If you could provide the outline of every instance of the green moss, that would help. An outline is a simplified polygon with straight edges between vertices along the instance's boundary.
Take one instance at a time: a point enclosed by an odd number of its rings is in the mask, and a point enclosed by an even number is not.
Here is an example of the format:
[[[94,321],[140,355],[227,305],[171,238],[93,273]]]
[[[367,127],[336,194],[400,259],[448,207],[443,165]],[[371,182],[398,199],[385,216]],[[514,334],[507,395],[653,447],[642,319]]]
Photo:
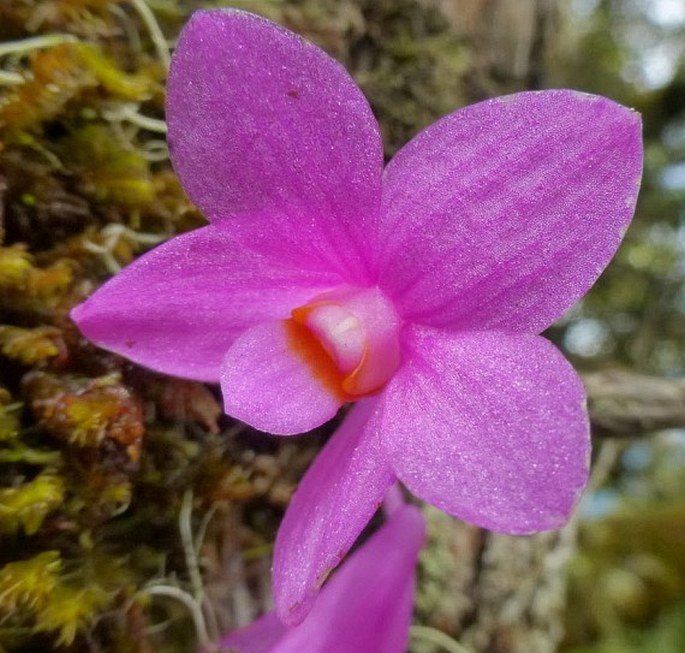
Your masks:
[[[164,72],[140,15],[112,0],[39,1],[7,0],[0,3],[0,37],[13,40],[0,64],[5,72],[24,82],[4,87],[0,101],[0,161],[2,198],[5,211],[0,234],[0,532],[4,536],[0,576],[0,649],[81,651],[90,637],[130,652],[147,640],[147,612],[131,609],[133,598],[143,586],[160,573],[160,564],[180,549],[177,527],[178,494],[194,481],[189,472],[181,489],[162,474],[140,476],[146,411],[151,424],[167,412],[168,393],[146,395],[144,384],[136,385],[137,370],[84,342],[68,318],[68,310],[105,278],[140,252],[177,231],[200,225],[201,219],[181,190],[165,156],[162,129]],[[212,408],[199,408],[195,435],[201,439],[218,428],[207,421]],[[173,3],[174,11],[165,14],[170,35],[177,32],[186,15]],[[145,469],[157,468],[167,453],[148,448]],[[181,556],[169,563],[168,572],[184,577],[185,567]],[[173,416],[160,430],[195,421],[184,414]],[[139,615],[136,628],[128,622],[128,612]],[[160,637],[152,649],[169,650]]]
[[[71,158],[79,178],[79,188],[84,194],[99,202],[110,202],[124,207],[141,208],[150,202],[155,196],[149,164],[139,151],[126,146],[116,138],[111,128],[100,125],[85,125],[60,144],[60,151],[65,152],[71,151],[78,153]]]
[[[5,357],[19,362],[26,365],[34,365],[59,356],[65,352],[65,346],[62,339],[60,330],[54,327],[38,327],[31,329],[16,327],[8,325],[0,325],[0,350]]]
[[[17,487],[0,488],[0,532],[7,534],[14,534],[22,530],[27,535],[33,535],[38,531],[47,515],[61,506],[64,500],[64,481],[53,471],[47,471],[40,474],[34,479]]]
[[[20,405],[13,403],[11,394],[4,388],[0,387],[0,443],[14,440],[17,436],[20,428],[19,413]]]
[[[59,551],[47,550],[27,560],[8,563],[0,569],[0,609],[5,615],[18,617],[26,610],[34,611],[43,609],[50,601],[51,596],[57,586],[60,572],[62,567],[62,563]]]

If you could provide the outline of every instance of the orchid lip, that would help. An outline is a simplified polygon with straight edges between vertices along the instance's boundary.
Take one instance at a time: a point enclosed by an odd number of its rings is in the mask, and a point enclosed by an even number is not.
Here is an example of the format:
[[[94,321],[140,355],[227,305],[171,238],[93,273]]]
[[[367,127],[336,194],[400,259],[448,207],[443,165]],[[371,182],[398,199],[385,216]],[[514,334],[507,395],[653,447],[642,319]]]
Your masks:
[[[305,360],[315,376],[332,391],[344,400],[353,400],[379,391],[395,373],[400,361],[400,347],[399,340],[400,320],[392,304],[378,288],[359,288],[343,286],[314,297],[308,303],[293,310],[291,319],[286,322],[292,350]]]

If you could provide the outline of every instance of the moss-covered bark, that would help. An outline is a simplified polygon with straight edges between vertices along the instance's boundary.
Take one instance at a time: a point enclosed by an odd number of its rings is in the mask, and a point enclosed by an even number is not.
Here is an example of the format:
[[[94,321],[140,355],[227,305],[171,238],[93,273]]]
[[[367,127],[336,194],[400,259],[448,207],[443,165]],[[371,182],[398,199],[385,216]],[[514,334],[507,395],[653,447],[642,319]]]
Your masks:
[[[219,3],[172,0],[4,0],[0,1],[0,538],[0,651],[176,652],[196,650],[198,630],[189,607],[200,605],[207,638],[254,616],[268,605],[269,555],[277,525],[295,484],[332,427],[288,443],[256,433],[222,416],[215,389],[145,371],[84,341],[69,320],[68,311],[117,270],[160,241],[204,223],[170,170],[164,138],[163,108],[167,50],[191,10]],[[347,66],[367,94],[380,121],[389,156],[422,127],[459,106],[496,94],[583,79],[569,63],[582,59],[559,29],[568,18],[555,0],[290,0],[243,0],[231,4],[268,15],[318,43]],[[565,581],[561,571],[575,541],[574,526],[562,534],[519,540],[488,534],[431,512],[432,537],[423,557],[417,603],[417,620],[455,636],[473,651],[544,653],[552,652],[562,637]],[[617,358],[644,365],[651,372],[662,372],[656,356],[639,358],[631,349],[627,332],[653,344],[663,323],[672,343],[678,342],[670,297],[646,336],[636,326],[652,292],[661,292],[678,255],[670,247],[633,242],[621,260],[624,281],[615,273],[587,303],[615,333]],[[622,82],[607,86],[593,78],[594,90],[639,103],[660,120],[680,115],[672,94],[641,95]],[[595,28],[585,38],[596,45],[606,84],[625,53]],[[661,210],[670,211],[676,200],[658,201],[654,192],[642,228]],[[418,636],[411,649],[419,653],[439,650]],[[610,22],[617,8],[601,2],[599,18]],[[632,318],[624,328],[599,305]],[[563,345],[567,323],[551,333]],[[547,59],[552,45],[557,59]]]

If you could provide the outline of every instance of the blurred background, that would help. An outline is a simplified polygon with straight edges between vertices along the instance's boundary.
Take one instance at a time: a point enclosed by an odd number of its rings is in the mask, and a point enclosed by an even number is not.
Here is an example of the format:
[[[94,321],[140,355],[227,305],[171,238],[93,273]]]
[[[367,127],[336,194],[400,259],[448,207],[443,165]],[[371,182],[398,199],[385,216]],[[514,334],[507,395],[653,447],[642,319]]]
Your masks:
[[[276,529],[297,481],[333,427],[287,442],[256,433],[222,415],[215,388],[152,374],[84,342],[68,319],[68,310],[134,257],[175,234],[203,225],[203,218],[185,198],[167,160],[163,104],[169,51],[190,12],[222,3],[185,0],[0,0],[0,651],[177,652],[198,650],[198,627],[212,639],[269,608],[269,557]],[[526,89],[569,87],[605,95],[643,112],[646,170],[636,218],[617,256],[590,294],[547,334],[569,356],[587,384],[595,442],[592,482],[575,519],[561,532],[520,539],[490,534],[427,509],[431,537],[421,560],[411,652],[466,651],[472,653],[683,653],[685,644],[685,0],[248,0],[231,4],[263,14],[306,36],[343,62],[367,94],[381,124],[388,156],[434,119],[473,101]]]

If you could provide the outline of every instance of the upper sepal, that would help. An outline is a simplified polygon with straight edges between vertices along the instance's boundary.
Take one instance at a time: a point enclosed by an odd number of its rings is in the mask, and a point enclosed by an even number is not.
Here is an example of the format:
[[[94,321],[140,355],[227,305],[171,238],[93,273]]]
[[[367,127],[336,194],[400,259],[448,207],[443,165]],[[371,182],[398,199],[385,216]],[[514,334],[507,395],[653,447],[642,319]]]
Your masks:
[[[343,67],[317,47],[269,20],[240,10],[197,11],[182,31],[172,59],[168,82],[166,109],[171,160],[187,194],[214,223],[245,214],[263,223],[265,238],[278,239],[305,259],[314,259],[348,275],[349,281],[368,281],[369,239],[380,206],[383,157],[379,129],[366,98]]]

